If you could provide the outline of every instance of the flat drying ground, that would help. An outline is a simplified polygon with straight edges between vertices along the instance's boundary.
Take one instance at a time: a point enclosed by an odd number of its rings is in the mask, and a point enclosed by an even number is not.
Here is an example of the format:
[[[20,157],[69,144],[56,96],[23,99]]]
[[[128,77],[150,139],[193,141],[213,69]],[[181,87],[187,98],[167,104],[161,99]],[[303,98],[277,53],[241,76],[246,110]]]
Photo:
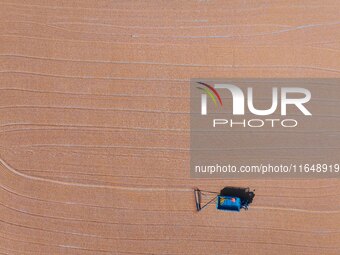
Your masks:
[[[0,216],[0,254],[20,255],[59,254],[164,254],[340,254],[340,180],[195,180],[189,178],[189,78],[198,77],[340,77],[340,58],[339,1],[331,1],[104,1],[5,0],[0,2]],[[192,188],[197,186],[203,189],[218,190],[225,185],[248,186],[256,189],[256,198],[249,212],[229,213],[216,211],[213,206],[196,214]],[[331,113],[326,116],[314,115],[318,121],[338,122],[339,116]],[[296,150],[295,158],[304,157],[304,151]],[[339,141],[338,132],[333,132],[333,142]],[[278,156],[282,153],[274,148],[271,153]],[[333,153],[337,147],[331,146],[328,153]],[[305,134],[295,133],[296,138]],[[327,149],[327,144],[319,145]],[[258,144],[262,148],[267,144]]]

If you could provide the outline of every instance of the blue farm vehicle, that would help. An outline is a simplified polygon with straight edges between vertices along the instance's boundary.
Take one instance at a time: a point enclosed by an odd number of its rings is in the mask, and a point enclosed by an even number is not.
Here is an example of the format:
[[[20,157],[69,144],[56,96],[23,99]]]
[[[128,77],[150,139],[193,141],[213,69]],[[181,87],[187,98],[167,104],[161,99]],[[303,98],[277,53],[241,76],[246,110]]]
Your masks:
[[[248,210],[249,205],[251,204],[255,195],[254,190],[251,191],[249,188],[231,187],[224,187],[219,193],[217,192],[207,191],[201,190],[197,188],[194,190],[196,206],[197,211],[200,211],[208,205],[216,201],[216,207],[218,210],[229,211],[235,211],[239,212],[242,209]],[[206,197],[208,200],[206,201]]]

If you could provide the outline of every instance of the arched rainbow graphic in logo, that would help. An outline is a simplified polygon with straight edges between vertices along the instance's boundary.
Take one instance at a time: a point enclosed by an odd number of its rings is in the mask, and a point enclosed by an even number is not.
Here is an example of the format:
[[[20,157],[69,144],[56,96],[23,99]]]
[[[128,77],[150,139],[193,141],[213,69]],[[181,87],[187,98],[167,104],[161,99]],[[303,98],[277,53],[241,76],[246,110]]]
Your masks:
[[[201,82],[196,82],[199,84],[205,86],[203,87],[197,87],[197,89],[199,89],[205,92],[211,98],[217,108],[217,103],[216,98],[217,98],[221,106],[223,105],[221,98],[219,94],[216,90],[216,89],[209,85],[205,83]]]

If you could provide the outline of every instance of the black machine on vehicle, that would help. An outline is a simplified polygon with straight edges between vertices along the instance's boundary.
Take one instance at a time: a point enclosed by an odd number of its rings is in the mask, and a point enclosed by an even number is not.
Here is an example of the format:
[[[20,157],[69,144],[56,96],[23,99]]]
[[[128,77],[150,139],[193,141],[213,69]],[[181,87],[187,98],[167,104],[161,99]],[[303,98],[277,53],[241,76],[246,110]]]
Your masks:
[[[220,191],[220,193],[216,192],[208,191],[204,191],[197,188],[194,191],[197,211],[200,211],[208,205],[216,201],[216,207],[218,210],[229,211],[238,211],[238,212],[242,209],[248,210],[249,205],[252,203],[255,196],[254,190],[251,191],[249,188],[233,187],[227,186]],[[203,202],[204,198],[203,197],[207,198],[207,196],[209,201]]]

